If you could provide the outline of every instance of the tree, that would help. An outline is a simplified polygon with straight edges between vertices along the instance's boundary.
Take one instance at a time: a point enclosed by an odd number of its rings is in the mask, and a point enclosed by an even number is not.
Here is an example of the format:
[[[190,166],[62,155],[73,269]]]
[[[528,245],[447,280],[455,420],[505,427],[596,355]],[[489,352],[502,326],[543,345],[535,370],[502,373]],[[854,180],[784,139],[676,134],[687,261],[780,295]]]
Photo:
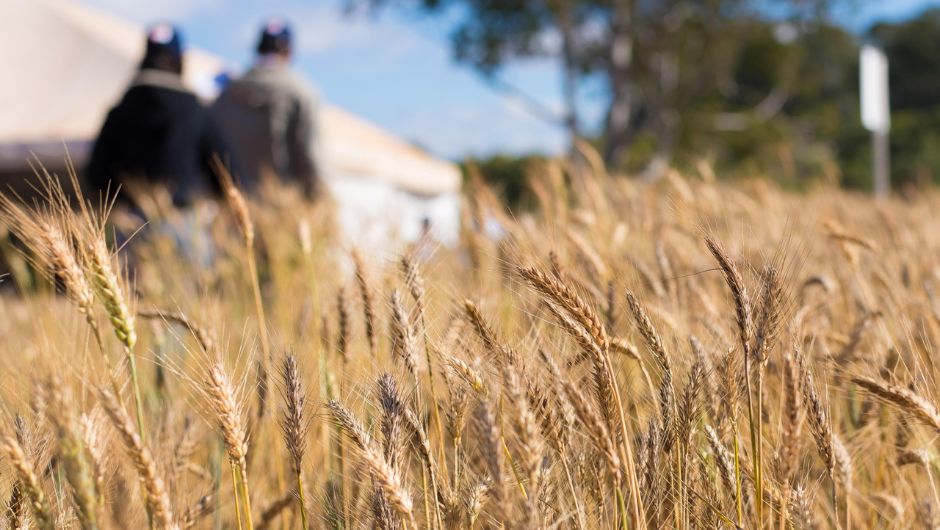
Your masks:
[[[579,86],[587,77],[602,80],[607,89],[607,116],[599,135],[605,160],[614,167],[656,168],[675,161],[677,152],[723,133],[745,135],[757,128],[787,130],[789,125],[770,121],[787,112],[791,98],[797,96],[806,65],[818,59],[802,52],[808,37],[823,26],[827,6],[835,0],[463,0],[347,0],[429,14],[450,24],[453,56],[493,80],[505,64],[529,58],[550,58],[556,61],[562,73],[565,110],[561,121],[573,139],[582,133],[578,105]]]

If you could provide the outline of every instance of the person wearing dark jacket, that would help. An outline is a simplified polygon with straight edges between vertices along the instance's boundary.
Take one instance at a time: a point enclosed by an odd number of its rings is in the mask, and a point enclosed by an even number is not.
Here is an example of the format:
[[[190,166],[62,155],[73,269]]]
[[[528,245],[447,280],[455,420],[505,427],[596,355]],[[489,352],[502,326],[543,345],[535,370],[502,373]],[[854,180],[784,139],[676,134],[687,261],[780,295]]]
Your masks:
[[[181,78],[183,63],[181,36],[175,27],[162,23],[152,26],[147,34],[146,53],[139,70],[120,102],[108,114],[93,149],[87,172],[89,184],[94,191],[113,190],[130,179],[167,186],[177,206],[189,205],[197,196],[218,193],[219,186],[214,169],[214,157],[219,156],[224,162],[228,152],[222,135],[209,112],[191,91],[184,86]]]

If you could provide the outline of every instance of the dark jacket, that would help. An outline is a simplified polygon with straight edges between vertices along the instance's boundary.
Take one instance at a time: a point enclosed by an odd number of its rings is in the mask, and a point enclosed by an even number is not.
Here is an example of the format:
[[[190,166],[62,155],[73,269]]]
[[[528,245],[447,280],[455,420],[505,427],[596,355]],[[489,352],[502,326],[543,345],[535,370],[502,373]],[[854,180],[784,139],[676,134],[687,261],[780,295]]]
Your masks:
[[[145,69],[140,71],[118,105],[109,112],[95,145],[87,171],[89,185],[95,190],[113,189],[128,179],[138,179],[151,183],[163,183],[168,187],[177,205],[186,205],[199,195],[219,193],[219,183],[212,166],[214,156],[219,155],[224,161],[227,154],[226,145],[208,110],[202,106],[195,95],[184,87],[179,76],[165,71]]]
[[[262,62],[228,85],[212,107],[214,118],[228,134],[238,165],[242,172],[238,175],[242,188],[250,192],[256,189],[267,174],[276,177],[281,181],[297,183],[308,198],[314,198],[319,187],[320,163],[317,146],[319,142],[317,131],[318,108],[316,91],[285,64],[266,64]]]

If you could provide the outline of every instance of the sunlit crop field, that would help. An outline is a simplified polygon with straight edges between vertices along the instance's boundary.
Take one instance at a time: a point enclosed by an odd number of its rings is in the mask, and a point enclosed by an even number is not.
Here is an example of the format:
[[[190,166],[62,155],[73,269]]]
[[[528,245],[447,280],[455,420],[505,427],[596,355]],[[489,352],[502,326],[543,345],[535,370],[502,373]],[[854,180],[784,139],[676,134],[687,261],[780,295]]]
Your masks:
[[[533,170],[530,184],[536,206],[511,213],[479,177],[469,178],[464,197],[460,243],[449,249],[426,240],[381,253],[340,238],[327,201],[313,206],[284,191],[246,200],[232,187],[215,220],[201,224],[198,213],[175,211],[161,195],[136,191],[149,221],[142,229],[118,209],[106,221],[96,198],[87,209],[70,208],[47,181],[47,200],[25,206],[5,200],[3,257],[10,270],[0,302],[0,351],[5,375],[0,386],[0,496],[7,528],[289,528],[334,529],[937,528],[940,524],[937,483],[937,345],[940,338],[940,229],[937,193],[876,203],[864,196],[823,187],[801,195],[785,193],[763,182],[717,183],[707,175],[672,173],[654,184],[606,174],[598,165],[556,163]]]

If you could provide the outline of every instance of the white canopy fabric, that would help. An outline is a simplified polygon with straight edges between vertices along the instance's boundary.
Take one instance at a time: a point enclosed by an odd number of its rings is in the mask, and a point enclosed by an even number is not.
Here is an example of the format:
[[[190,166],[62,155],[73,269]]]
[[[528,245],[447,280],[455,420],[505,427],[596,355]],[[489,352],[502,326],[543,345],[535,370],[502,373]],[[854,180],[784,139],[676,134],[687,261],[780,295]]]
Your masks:
[[[71,0],[0,0],[0,63],[7,69],[0,84],[0,171],[14,171],[25,168],[31,151],[40,155],[62,155],[67,148],[77,167],[82,166],[107,111],[122,95],[143,53],[144,39],[142,28]],[[350,178],[370,183],[373,187],[393,189],[425,197],[457,193],[460,185],[459,169],[452,163],[435,158],[389,133],[337,107],[325,105],[321,108],[320,124],[325,175],[328,183]],[[207,100],[216,94],[215,78],[226,68],[225,60],[191,47],[186,52],[184,77],[187,85]]]

